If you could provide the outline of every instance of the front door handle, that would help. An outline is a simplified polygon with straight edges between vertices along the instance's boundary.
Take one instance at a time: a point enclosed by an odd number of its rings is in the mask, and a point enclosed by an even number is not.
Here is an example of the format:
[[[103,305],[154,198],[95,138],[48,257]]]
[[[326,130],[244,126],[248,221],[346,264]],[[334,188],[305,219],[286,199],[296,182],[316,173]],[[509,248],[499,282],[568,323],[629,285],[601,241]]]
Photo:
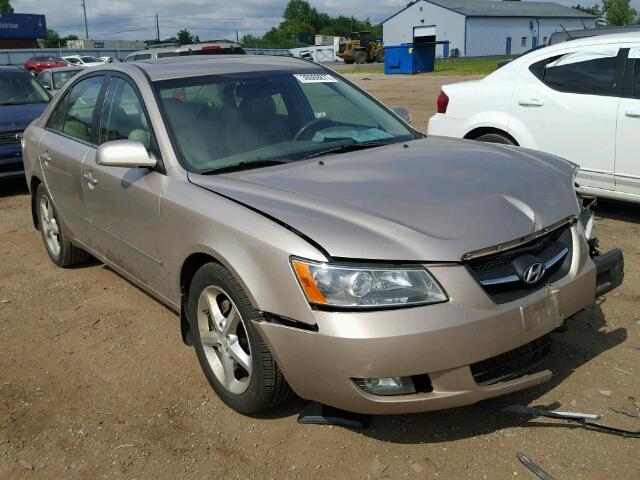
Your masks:
[[[98,181],[97,178],[95,178],[91,172],[89,173],[83,174],[83,177],[91,187],[97,185]]]
[[[52,158],[48,152],[44,152],[39,155],[40,160],[43,161],[48,164],[49,163],[52,161]]]
[[[640,109],[629,109],[625,111],[625,115],[628,117],[635,118],[640,118]]]
[[[540,107],[544,105],[544,103],[541,99],[535,98],[521,98],[518,102],[519,106],[532,107]]]

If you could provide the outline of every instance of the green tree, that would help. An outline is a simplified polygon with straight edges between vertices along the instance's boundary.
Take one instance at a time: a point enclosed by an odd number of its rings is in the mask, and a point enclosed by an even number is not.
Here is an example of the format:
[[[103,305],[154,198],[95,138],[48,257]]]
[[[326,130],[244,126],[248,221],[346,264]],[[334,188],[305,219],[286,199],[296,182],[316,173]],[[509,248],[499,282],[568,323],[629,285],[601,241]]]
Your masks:
[[[0,13],[14,13],[14,9],[11,5],[9,0],[0,0]]]
[[[587,7],[583,6],[580,4],[578,4],[572,7],[573,9],[587,13],[588,13],[597,17],[603,17],[604,13],[603,11],[603,7],[597,3],[596,3],[591,7]]]
[[[637,13],[630,5],[630,0],[603,0],[605,16],[608,25],[613,26],[622,26],[636,23],[637,19]]]
[[[55,30],[47,29],[47,36],[43,43],[44,48],[57,48],[66,46],[66,40],[62,39],[59,35]]]
[[[189,30],[185,29],[178,31],[177,36],[177,41],[182,45],[193,43],[195,39],[193,35],[191,34]]]

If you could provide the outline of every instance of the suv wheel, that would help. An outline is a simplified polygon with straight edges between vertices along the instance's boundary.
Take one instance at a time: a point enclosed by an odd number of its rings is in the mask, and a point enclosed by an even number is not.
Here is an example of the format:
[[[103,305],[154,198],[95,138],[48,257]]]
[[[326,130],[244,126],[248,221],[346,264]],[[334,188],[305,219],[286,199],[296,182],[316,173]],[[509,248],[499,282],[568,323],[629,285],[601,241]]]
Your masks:
[[[503,135],[495,133],[490,133],[482,135],[475,139],[478,141],[490,143],[504,144],[509,145],[515,145],[515,143],[509,138]]]
[[[46,251],[53,262],[60,267],[69,267],[83,262],[89,259],[89,254],[71,243],[70,236],[60,221],[50,195],[43,183],[37,186],[36,195],[36,205],[39,225]]]
[[[220,264],[210,263],[200,268],[195,274],[189,290],[187,312],[195,343],[197,357],[207,379],[215,392],[228,406],[243,414],[254,414],[277,405],[289,397],[291,391],[260,334],[251,321],[262,319],[261,313],[254,309],[245,292],[230,272]]]

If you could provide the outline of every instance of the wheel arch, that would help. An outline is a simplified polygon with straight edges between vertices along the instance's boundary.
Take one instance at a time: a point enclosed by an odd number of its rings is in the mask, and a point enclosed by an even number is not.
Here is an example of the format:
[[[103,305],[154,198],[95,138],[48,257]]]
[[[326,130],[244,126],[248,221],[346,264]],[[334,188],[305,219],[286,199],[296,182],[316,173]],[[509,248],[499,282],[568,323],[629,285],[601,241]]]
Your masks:
[[[468,132],[463,138],[472,140],[476,140],[478,138],[483,135],[490,134],[496,134],[501,135],[507,138],[513,142],[516,146],[520,145],[518,141],[509,133],[501,129],[494,127],[477,127]]]
[[[40,227],[38,219],[36,201],[36,192],[39,185],[44,182],[37,176],[33,175],[29,182],[29,189],[31,193],[31,212],[33,224],[36,229],[40,231]]]

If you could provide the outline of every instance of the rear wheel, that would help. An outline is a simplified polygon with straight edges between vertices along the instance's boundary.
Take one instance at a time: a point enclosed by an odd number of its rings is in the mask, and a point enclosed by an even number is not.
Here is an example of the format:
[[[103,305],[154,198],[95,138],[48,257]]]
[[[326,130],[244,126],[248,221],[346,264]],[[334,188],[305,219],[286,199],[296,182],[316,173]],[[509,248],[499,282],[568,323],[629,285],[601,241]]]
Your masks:
[[[89,259],[89,254],[71,243],[70,236],[65,227],[61,223],[48,191],[43,183],[37,187],[36,194],[36,205],[39,225],[44,244],[47,252],[52,261],[57,265],[61,267],[69,267],[83,262]]]
[[[367,62],[367,53],[364,51],[356,51],[354,54],[354,59],[356,64],[363,64]]]
[[[480,136],[475,140],[489,143],[493,143],[511,145],[515,145],[513,140],[504,135],[496,133],[488,133]]]
[[[242,414],[254,414],[277,405],[289,397],[291,391],[260,334],[251,321],[262,319],[261,313],[254,309],[244,290],[229,271],[219,264],[209,263],[200,268],[194,276],[189,291],[187,313],[195,342],[195,350],[202,369],[212,388],[225,404]]]

